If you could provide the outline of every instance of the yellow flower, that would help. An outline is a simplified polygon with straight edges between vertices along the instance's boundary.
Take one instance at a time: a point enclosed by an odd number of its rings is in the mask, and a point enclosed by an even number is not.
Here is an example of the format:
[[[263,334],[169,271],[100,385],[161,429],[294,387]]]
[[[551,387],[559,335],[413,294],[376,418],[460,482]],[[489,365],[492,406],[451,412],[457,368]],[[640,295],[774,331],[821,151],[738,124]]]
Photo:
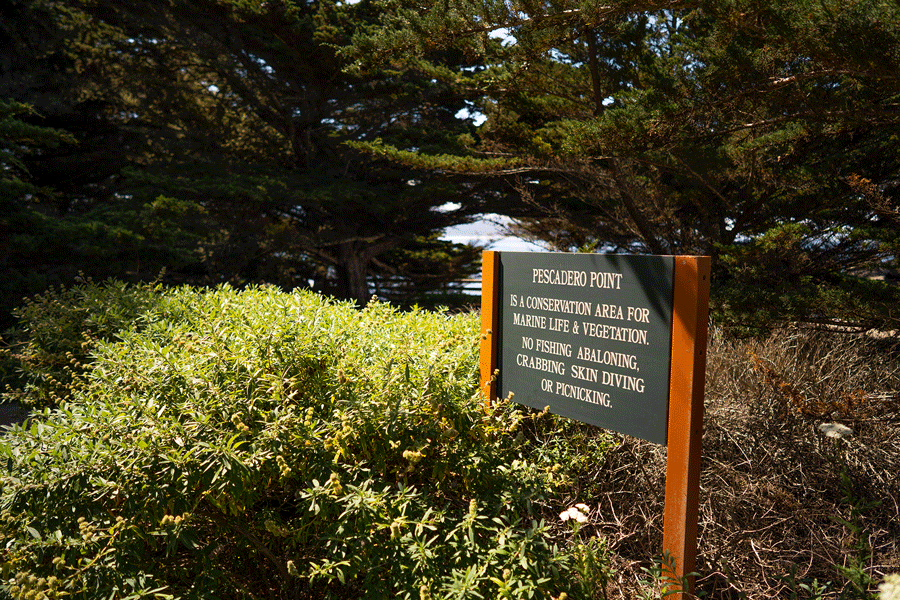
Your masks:
[[[338,473],[333,472],[330,477],[328,483],[331,488],[331,494],[335,496],[340,496],[343,492],[343,490]]]
[[[265,521],[264,525],[267,531],[276,536],[280,537],[284,537],[290,535],[290,531],[280,526],[272,520],[270,519]]]
[[[280,471],[282,477],[288,477],[292,473],[292,469],[288,466],[286,461],[282,455],[278,455],[276,458],[276,462]]]
[[[286,566],[288,574],[294,577],[299,577],[299,572],[293,560],[288,560]]]
[[[400,537],[401,533],[401,523],[395,520],[390,524],[391,539],[396,539]]]
[[[417,464],[424,458],[424,454],[419,451],[404,450],[403,457],[413,465]]]
[[[239,414],[236,413],[231,416],[231,421],[236,428],[241,432],[245,434],[250,432],[250,428],[245,424],[243,423]]]

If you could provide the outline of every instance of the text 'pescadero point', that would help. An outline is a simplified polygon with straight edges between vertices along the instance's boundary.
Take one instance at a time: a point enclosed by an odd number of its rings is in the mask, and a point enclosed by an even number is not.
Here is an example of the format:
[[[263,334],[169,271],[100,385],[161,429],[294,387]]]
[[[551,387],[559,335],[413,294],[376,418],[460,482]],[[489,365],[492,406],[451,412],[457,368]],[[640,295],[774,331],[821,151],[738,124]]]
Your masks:
[[[533,268],[532,284],[541,284],[610,289],[621,289],[621,281],[624,274],[612,272],[572,270]]]

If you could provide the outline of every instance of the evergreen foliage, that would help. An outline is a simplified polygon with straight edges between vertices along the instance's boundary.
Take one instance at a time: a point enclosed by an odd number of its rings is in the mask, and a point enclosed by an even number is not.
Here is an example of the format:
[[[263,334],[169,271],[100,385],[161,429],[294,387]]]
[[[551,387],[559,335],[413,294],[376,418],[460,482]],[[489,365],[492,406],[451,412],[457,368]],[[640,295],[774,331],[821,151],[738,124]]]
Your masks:
[[[357,67],[427,60],[439,48],[457,48],[479,59],[479,68],[444,70],[444,80],[465,95],[472,109],[486,118],[468,152],[457,157],[413,156],[372,144],[370,151],[415,165],[440,161],[457,172],[479,173],[488,170],[514,184],[522,198],[520,231],[565,250],[588,249],[611,252],[708,254],[715,257],[719,313],[747,325],[747,307],[767,306],[766,321],[789,319],[836,321],[867,327],[894,327],[889,309],[897,294],[887,289],[865,298],[869,306],[860,312],[852,292],[874,287],[850,284],[848,277],[865,269],[893,267],[897,246],[897,125],[897,73],[900,62],[900,14],[895,3],[794,1],[774,4],[755,2],[518,2],[466,1],[422,7],[413,1],[382,2],[381,27],[356,36],[353,53]],[[735,302],[750,289],[765,292],[748,294],[750,302]],[[486,160],[468,165],[473,150]]]
[[[381,136],[409,147],[454,150],[457,136],[472,130],[469,121],[455,116],[460,106],[447,87],[415,69],[387,70],[364,79],[346,74],[334,48],[373,19],[369,3],[348,5],[338,2],[148,2],[137,5],[71,0],[64,2],[16,2],[20,12],[6,34],[0,95],[31,100],[53,126],[69,131],[80,144],[30,158],[27,165],[37,183],[53,187],[55,202],[45,216],[49,226],[86,225],[53,237],[57,247],[72,254],[70,261],[58,260],[70,274],[64,278],[35,258],[33,271],[55,280],[70,280],[80,269],[96,277],[153,278],[165,265],[168,280],[207,284],[275,282],[288,288],[309,286],[364,303],[370,292],[371,276],[389,273],[405,280],[402,264],[390,264],[390,257],[410,243],[419,253],[432,232],[469,219],[498,194],[473,186],[463,189],[435,181],[428,171],[407,169],[360,154],[344,143]],[[112,258],[102,269],[78,251],[84,245]],[[456,262],[461,277],[477,268],[471,261]],[[417,277],[416,294],[428,291]],[[44,73],[64,75],[36,81]],[[22,224],[27,236],[37,225]],[[452,200],[455,210],[441,208]]]
[[[23,120],[37,113],[32,106],[13,101],[5,102],[0,99],[0,230],[3,234],[0,240],[0,315],[12,309],[20,300],[25,293],[41,291],[42,285],[24,263],[22,256],[27,254],[36,247],[35,230],[45,234],[47,225],[37,206],[52,197],[52,191],[35,185],[25,162],[27,155],[38,153],[65,143],[70,143],[74,140],[64,132],[51,128],[33,124]]]
[[[198,2],[152,0],[132,6],[110,0],[10,1],[15,9],[0,28],[0,97],[30,105],[40,114],[16,113],[16,123],[64,131],[78,144],[45,145],[24,155],[10,146],[4,159],[16,179],[42,191],[40,206],[27,202],[28,188],[16,188],[4,237],[9,304],[49,283],[71,281],[80,270],[98,278],[152,279],[166,266],[166,281],[210,285],[273,282],[285,288],[310,287],[363,304],[374,288],[393,300],[445,287],[448,277],[423,277],[421,265],[440,261],[448,249],[432,233],[490,211],[518,218],[519,231],[564,250],[709,254],[715,258],[715,306],[720,315],[743,327],[797,319],[867,328],[893,328],[894,288],[857,282],[857,276],[894,268],[898,238],[897,78],[900,16],[894,3],[793,0],[775,5],[748,0],[728,2],[504,2],[468,0],[425,7],[407,0],[340,2],[202,0]],[[454,279],[475,272],[478,253],[453,247]]]

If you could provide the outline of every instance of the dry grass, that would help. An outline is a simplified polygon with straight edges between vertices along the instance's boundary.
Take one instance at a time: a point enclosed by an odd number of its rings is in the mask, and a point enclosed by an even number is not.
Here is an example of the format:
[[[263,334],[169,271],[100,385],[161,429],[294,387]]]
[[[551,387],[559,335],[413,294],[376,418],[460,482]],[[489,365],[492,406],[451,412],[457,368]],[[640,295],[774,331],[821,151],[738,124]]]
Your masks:
[[[822,598],[838,598],[849,579],[836,567],[855,567],[873,579],[867,590],[872,594],[886,573],[900,572],[900,351],[897,340],[799,329],[778,331],[765,341],[727,339],[717,330],[710,336],[701,486],[697,590],[712,599],[816,598],[799,587],[800,582],[831,582]],[[593,500],[600,533],[606,536],[615,557],[618,585],[609,598],[634,598],[648,557],[658,556],[661,547],[665,449],[623,436],[619,450],[611,454],[594,481],[604,492]],[[826,438],[817,427],[824,422],[839,422],[854,430],[846,439]],[[836,517],[860,526],[859,535]],[[865,593],[847,591],[843,597],[867,597]]]

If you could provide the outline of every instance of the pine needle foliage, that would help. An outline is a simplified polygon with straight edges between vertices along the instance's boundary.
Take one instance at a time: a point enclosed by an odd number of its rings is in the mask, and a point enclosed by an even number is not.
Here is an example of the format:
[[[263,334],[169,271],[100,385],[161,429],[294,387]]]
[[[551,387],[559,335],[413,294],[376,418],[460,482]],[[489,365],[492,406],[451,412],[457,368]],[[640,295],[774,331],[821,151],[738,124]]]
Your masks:
[[[501,178],[515,193],[506,214],[518,218],[518,233],[564,251],[588,249],[617,253],[700,254],[713,256],[720,314],[739,326],[755,327],[760,321],[842,321],[864,328],[892,329],[891,292],[866,285],[869,310],[860,310],[849,276],[896,266],[898,235],[897,72],[900,65],[900,13],[895,3],[792,0],[788,2],[651,0],[646,2],[550,2],[471,0],[423,5],[409,0],[382,1],[381,26],[356,34],[350,53],[361,71],[376,65],[432,61],[451,48],[470,58],[468,64],[448,64],[444,80],[469,102],[470,112],[483,118],[467,149],[456,157],[411,155],[369,142],[367,150],[400,162],[446,165],[446,174]],[[776,244],[785,261],[762,248]],[[763,320],[752,314],[758,305],[767,307]],[[506,161],[490,172],[489,158]]]

